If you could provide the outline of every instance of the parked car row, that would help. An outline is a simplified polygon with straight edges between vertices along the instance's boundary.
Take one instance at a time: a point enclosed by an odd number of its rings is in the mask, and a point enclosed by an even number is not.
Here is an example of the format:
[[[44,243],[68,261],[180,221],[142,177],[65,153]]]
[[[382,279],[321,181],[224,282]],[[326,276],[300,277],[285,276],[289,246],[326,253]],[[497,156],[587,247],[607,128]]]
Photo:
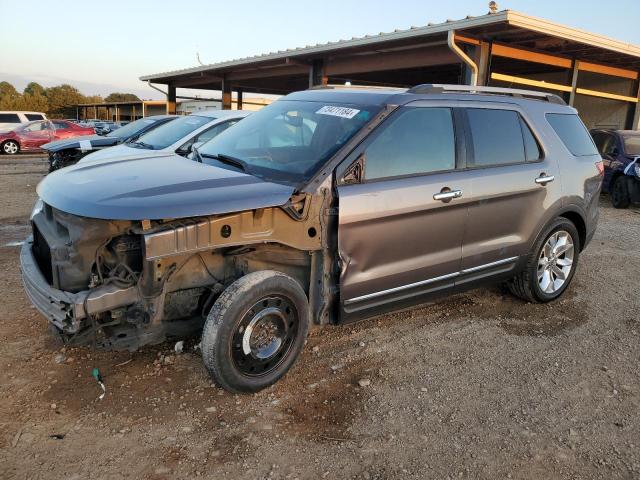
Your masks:
[[[555,301],[570,286],[582,252],[595,234],[603,170],[602,159],[576,111],[552,94],[485,87],[421,85],[408,90],[324,88],[290,94],[246,117],[244,112],[218,111],[170,119],[132,140],[99,150],[47,176],[37,187],[39,199],[31,215],[33,234],[21,247],[22,278],[29,298],[67,343],[131,350],[168,339],[200,334],[203,362],[216,383],[233,392],[254,392],[271,385],[287,373],[303,348],[310,325],[343,324],[488,283],[505,282],[513,294],[529,302]]]
[[[92,134],[94,129],[87,127],[83,127],[75,123],[64,120],[39,120],[21,124],[13,129],[0,134],[0,149],[2,153],[12,155],[20,152],[39,151],[43,145],[52,141]]]

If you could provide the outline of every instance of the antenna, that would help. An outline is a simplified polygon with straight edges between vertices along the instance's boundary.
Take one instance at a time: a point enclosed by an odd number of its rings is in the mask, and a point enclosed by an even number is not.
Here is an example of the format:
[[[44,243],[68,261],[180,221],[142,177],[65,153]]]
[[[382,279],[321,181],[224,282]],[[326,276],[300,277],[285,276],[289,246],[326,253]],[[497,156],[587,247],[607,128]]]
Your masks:
[[[199,54],[199,52],[196,52],[196,58],[198,63],[202,66],[206,65],[201,61]]]

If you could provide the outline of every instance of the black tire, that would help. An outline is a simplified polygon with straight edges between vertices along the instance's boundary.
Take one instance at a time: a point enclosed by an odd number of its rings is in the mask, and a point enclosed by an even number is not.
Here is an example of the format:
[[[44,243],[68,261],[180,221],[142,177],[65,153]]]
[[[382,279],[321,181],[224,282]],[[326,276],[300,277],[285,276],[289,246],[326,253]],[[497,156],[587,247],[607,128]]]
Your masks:
[[[3,142],[0,149],[3,154],[12,155],[16,154],[20,152],[20,147],[19,143],[13,140],[8,140],[4,142]]]
[[[216,301],[208,315],[203,331],[201,345],[204,364],[216,383],[224,389],[234,392],[256,392],[270,386],[284,376],[293,364],[304,346],[309,326],[308,300],[304,291],[298,282],[285,274],[274,271],[261,271],[248,274],[231,284]]]
[[[610,195],[613,206],[617,209],[624,209],[628,208],[631,202],[627,186],[627,182],[624,176],[619,176],[614,178],[612,187]]]
[[[578,232],[572,221],[562,217],[558,217],[544,229],[542,233],[536,241],[528,257],[525,269],[512,278],[507,284],[512,294],[524,300],[534,303],[545,303],[557,299],[569,286],[576,271],[578,264],[581,246]],[[573,242],[573,258],[570,272],[563,285],[556,291],[552,293],[544,292],[540,286],[538,279],[538,263],[543,248],[549,238],[556,233],[561,231],[567,232],[570,235]]]

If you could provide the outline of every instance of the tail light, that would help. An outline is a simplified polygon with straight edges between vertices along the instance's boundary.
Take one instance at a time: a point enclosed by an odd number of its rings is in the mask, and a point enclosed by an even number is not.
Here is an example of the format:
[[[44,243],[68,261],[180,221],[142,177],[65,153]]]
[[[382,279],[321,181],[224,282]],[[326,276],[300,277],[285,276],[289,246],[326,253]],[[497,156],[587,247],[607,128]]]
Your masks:
[[[603,177],[604,175],[604,166],[602,161],[599,161],[595,164],[600,176]]]

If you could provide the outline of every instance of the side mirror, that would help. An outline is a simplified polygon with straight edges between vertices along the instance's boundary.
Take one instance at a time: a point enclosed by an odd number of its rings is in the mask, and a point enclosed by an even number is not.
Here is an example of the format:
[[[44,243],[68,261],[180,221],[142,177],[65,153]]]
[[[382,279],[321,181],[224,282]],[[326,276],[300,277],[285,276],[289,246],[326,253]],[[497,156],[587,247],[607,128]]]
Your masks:
[[[187,157],[188,158],[198,162],[202,163],[202,158],[200,155],[198,149],[206,142],[197,142],[193,144],[189,147],[190,152]]]

